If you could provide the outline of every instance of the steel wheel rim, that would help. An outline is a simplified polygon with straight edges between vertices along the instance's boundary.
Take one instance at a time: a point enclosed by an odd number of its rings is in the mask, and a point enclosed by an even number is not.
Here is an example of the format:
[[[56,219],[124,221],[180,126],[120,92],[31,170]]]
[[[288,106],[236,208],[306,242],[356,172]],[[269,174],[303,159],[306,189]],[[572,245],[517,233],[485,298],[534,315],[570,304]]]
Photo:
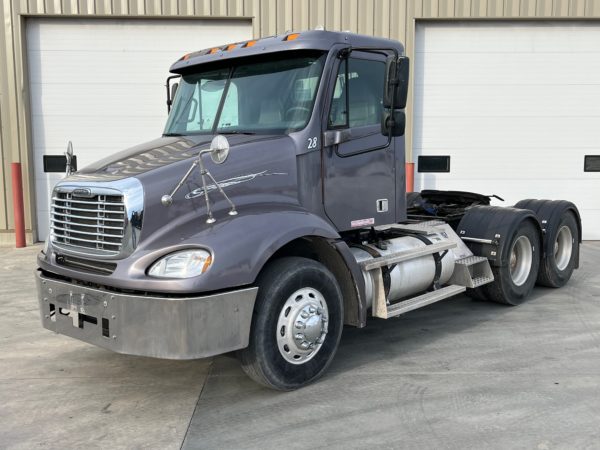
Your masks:
[[[565,269],[568,265],[571,259],[573,247],[573,239],[571,231],[568,226],[565,225],[560,228],[554,246],[554,257],[557,268],[561,271]]]
[[[509,264],[511,277],[514,284],[520,286],[526,282],[530,274],[533,258],[533,251],[531,243],[526,236],[520,236],[513,244],[511,250]]]
[[[287,299],[279,314],[276,331],[277,346],[283,358],[289,363],[299,365],[311,360],[321,349],[328,331],[328,307],[323,295],[316,289],[307,287],[297,290]]]

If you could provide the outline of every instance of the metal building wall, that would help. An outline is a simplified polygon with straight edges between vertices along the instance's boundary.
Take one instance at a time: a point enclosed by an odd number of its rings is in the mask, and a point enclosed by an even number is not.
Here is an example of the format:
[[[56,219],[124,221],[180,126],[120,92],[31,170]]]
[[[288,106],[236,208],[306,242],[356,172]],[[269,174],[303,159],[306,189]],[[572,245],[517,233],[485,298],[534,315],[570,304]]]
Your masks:
[[[45,16],[110,17],[144,18],[161,17],[176,18],[238,17],[253,18],[254,37],[268,36],[291,30],[301,30],[322,25],[331,30],[344,30],[393,38],[404,42],[409,56],[413,54],[416,19],[477,19],[600,18],[600,0],[0,0],[4,18],[0,28],[0,71],[0,243],[12,243],[12,233],[6,233],[13,228],[10,162],[23,163],[27,229],[31,230],[35,208],[29,127],[29,102],[27,88],[27,73],[24,37],[26,17]],[[412,129],[410,112],[408,118],[408,130]],[[411,140],[410,130],[407,136],[409,149]]]

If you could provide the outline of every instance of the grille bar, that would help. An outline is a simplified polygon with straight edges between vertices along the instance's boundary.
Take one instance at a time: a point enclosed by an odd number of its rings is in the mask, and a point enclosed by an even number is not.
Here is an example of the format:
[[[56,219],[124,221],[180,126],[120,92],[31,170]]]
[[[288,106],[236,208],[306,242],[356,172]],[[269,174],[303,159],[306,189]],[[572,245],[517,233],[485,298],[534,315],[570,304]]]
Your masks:
[[[62,216],[64,217],[80,219],[85,219],[89,220],[90,218],[91,217],[70,214],[57,212],[56,215]],[[124,222],[124,219],[109,218],[104,217],[101,219],[105,221],[120,222]],[[54,211],[52,211],[53,217],[54,215]]]
[[[70,233],[74,232],[76,234],[92,235],[93,236],[111,237],[112,238],[121,237],[121,235],[113,234],[107,234],[100,232],[96,232],[82,231],[78,230],[76,231],[70,228],[57,227],[57,226],[52,225],[51,228],[52,230],[65,233]]]
[[[51,231],[53,244],[66,246],[81,249],[82,253],[113,255],[119,254],[123,247],[123,241],[125,233],[126,215],[123,195],[115,195],[97,194],[85,199],[74,198],[70,192],[56,191],[52,197],[51,214]]]
[[[92,205],[104,205],[107,203],[103,202],[93,201],[89,201],[77,200],[72,198],[68,199],[63,199],[55,197],[52,197],[52,200],[55,201],[63,202],[76,203]],[[113,206],[120,206],[125,207],[124,203],[115,203],[111,202],[110,205]]]
[[[103,225],[91,224],[85,224],[81,223],[77,225],[82,227],[99,228],[110,229],[119,230],[123,230],[123,227],[119,227]],[[71,225],[72,223],[73,222],[55,219],[51,219],[53,223],[64,224]],[[107,219],[102,219],[105,220]]]
[[[54,209],[61,209],[84,212],[101,213],[120,213],[125,212],[122,210],[99,209],[80,208],[76,208],[69,205],[57,205],[55,204],[51,207]]]

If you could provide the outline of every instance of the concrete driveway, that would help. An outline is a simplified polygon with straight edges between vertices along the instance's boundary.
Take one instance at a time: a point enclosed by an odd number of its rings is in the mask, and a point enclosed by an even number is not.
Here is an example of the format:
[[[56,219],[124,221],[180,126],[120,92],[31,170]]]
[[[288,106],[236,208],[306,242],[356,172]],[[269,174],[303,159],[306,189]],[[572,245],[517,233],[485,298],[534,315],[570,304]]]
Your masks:
[[[582,265],[567,287],[557,290],[537,288],[527,304],[514,308],[457,297],[388,321],[373,320],[365,330],[346,328],[336,359],[324,379],[297,392],[279,393],[263,389],[244,376],[235,360],[227,356],[185,363],[119,355],[45,331],[39,322],[32,271],[39,246],[21,250],[0,249],[0,448],[277,448],[380,448],[459,449],[474,448],[509,449],[600,448],[600,241],[582,246]]]

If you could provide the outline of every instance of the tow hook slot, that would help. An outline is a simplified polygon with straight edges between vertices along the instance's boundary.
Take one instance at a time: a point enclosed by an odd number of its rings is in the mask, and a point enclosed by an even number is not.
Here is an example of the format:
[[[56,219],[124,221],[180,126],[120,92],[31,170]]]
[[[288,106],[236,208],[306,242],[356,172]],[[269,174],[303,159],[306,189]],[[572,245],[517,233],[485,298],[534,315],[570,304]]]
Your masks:
[[[74,304],[70,309],[59,307],[58,311],[61,315],[70,317],[73,323],[73,327],[84,329],[84,323],[88,323],[93,325],[97,325],[98,321],[96,317],[82,313],[78,312]]]

